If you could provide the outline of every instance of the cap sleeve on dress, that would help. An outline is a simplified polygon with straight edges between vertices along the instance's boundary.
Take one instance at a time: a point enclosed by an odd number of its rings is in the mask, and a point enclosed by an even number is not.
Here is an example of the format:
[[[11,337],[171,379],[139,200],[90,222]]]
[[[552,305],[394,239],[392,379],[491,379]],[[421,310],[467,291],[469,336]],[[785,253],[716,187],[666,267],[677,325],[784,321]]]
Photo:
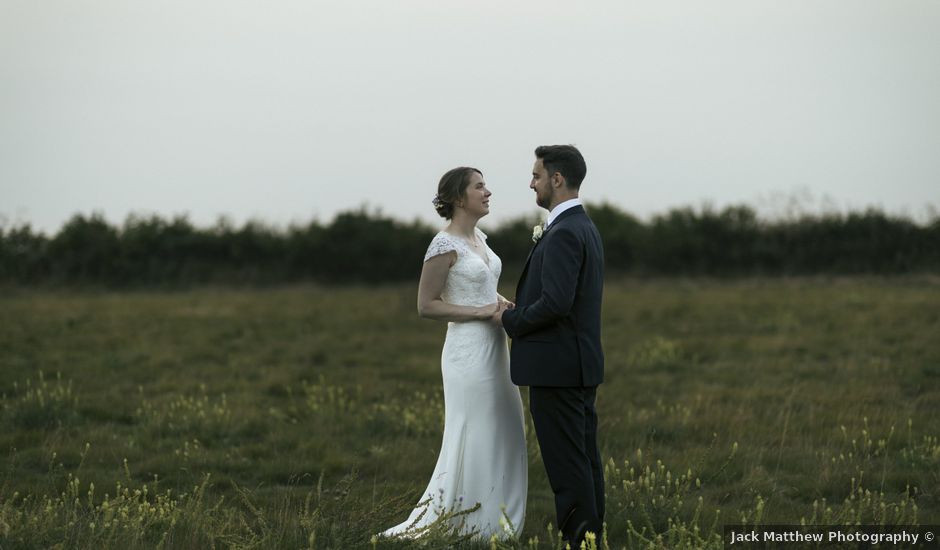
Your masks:
[[[454,239],[445,233],[443,232],[436,235],[432,240],[425,255],[424,260],[426,262],[433,257],[453,251],[456,252],[458,249],[457,244]]]

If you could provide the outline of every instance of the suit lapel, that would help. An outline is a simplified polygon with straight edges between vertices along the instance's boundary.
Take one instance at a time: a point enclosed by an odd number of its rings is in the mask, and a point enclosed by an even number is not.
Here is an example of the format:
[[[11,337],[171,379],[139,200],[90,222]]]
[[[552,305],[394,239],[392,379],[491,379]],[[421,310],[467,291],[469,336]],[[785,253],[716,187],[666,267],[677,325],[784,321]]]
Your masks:
[[[549,228],[544,230],[542,235],[539,240],[535,242],[531,248],[526,260],[524,269],[523,274],[527,269],[533,254],[535,250],[544,238],[546,233],[551,229],[551,225]]]
[[[522,282],[525,280],[532,257],[536,249],[544,240],[548,232],[549,232],[563,219],[578,212],[584,213],[584,208],[580,205],[568,209],[560,214],[558,216],[549,227],[545,229],[541,237],[532,247],[528,255],[521,275],[520,276],[516,291],[516,296],[518,297]]]
[[[522,285],[526,277],[530,263],[531,258],[535,247],[533,246],[528,255],[522,272],[518,281],[515,294],[517,301],[520,294]],[[539,243],[535,243],[536,246]]]

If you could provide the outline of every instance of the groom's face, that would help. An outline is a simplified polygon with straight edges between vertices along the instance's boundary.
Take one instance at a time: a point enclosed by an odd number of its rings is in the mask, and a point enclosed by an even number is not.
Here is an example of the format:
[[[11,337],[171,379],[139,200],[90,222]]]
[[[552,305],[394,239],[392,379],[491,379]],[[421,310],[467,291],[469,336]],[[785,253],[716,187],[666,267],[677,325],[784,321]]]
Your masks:
[[[532,176],[532,180],[529,187],[536,192],[536,199],[537,205],[545,209],[549,209],[554,195],[554,189],[546,169],[543,164],[542,159],[537,159],[533,168]]]

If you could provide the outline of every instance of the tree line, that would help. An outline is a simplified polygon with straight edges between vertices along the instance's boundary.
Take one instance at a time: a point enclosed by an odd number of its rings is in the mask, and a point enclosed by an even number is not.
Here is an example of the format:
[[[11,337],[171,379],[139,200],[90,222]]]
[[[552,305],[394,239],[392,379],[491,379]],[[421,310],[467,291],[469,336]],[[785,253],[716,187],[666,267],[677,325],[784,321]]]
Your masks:
[[[427,245],[437,229],[420,222],[404,222],[365,208],[341,213],[329,223],[312,222],[280,229],[253,220],[238,227],[223,219],[208,229],[194,226],[187,217],[129,216],[121,227],[112,226],[99,214],[76,214],[51,238],[25,224],[0,230],[0,283],[19,285],[86,285],[111,287],[166,286],[172,287],[214,283],[262,285],[311,281],[330,284],[375,283],[416,280]],[[861,212],[806,214],[778,220],[761,220],[749,206],[733,206],[718,210],[710,208],[676,208],[644,221],[610,203],[586,205],[603,238],[608,273],[648,276],[770,276],[824,274],[901,274],[940,271],[940,216],[922,224],[872,208]],[[504,259],[504,273],[518,274],[531,247],[532,226],[538,221],[533,217],[519,217],[494,227],[483,226],[492,249]]]

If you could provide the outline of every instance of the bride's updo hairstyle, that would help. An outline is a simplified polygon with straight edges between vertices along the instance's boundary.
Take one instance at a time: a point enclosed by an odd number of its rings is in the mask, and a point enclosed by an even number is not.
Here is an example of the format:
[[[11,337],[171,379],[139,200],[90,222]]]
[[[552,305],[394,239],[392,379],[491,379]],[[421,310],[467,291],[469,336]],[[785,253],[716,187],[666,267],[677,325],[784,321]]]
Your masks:
[[[459,167],[450,170],[443,175],[439,183],[438,191],[432,202],[438,214],[442,217],[448,220],[452,219],[457,201],[464,196],[473,173],[483,175],[481,171],[475,168],[469,167]]]

